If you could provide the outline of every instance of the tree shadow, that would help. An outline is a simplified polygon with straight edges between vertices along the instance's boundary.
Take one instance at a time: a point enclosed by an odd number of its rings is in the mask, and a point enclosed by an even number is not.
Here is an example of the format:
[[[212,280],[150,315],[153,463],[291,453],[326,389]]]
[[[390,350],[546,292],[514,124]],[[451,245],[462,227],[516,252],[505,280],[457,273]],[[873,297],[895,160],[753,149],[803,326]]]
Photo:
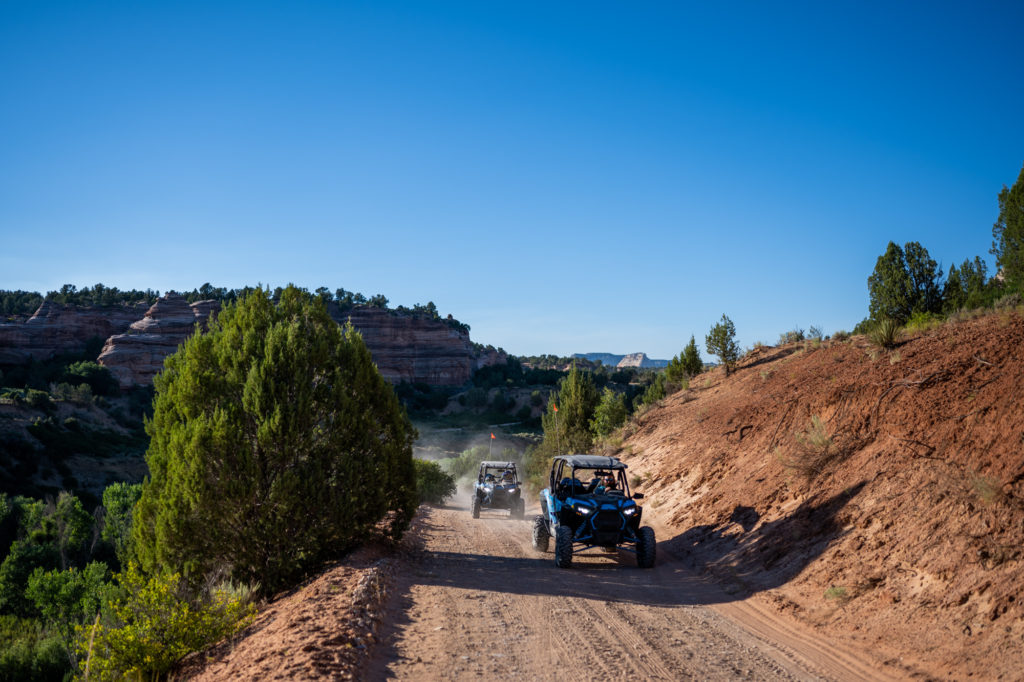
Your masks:
[[[757,526],[759,514],[750,507],[736,506],[728,522],[698,526],[659,544],[659,549],[683,560],[690,567],[727,580],[735,591],[750,593],[776,588],[790,581],[844,534],[839,514],[867,483],[863,481],[832,497],[814,496],[803,503],[789,515]]]

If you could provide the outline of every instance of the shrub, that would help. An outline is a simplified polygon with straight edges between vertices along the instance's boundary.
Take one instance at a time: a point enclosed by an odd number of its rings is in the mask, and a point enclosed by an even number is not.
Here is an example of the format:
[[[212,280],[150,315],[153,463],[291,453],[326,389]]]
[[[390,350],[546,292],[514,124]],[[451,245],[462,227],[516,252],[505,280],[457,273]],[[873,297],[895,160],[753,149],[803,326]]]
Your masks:
[[[884,319],[879,322],[869,331],[868,336],[871,341],[880,347],[890,349],[896,346],[901,336],[901,327],[897,321],[890,319]]]
[[[436,505],[443,505],[446,499],[456,495],[456,486],[454,477],[444,471],[437,462],[419,459],[414,459],[417,489],[420,502]]]
[[[255,619],[255,609],[222,588],[215,590],[212,595],[193,604],[179,596],[183,587],[179,574],[158,574],[146,579],[134,564],[115,577],[122,594],[108,603],[108,618],[76,628],[75,646],[81,674],[88,679],[103,680],[119,680],[123,678],[154,679],[170,670],[174,663],[187,654],[199,650],[245,627]]]
[[[107,368],[93,361],[80,361],[72,364],[67,367],[64,373],[63,381],[73,385],[87,384],[95,395],[111,396],[119,394],[120,390],[118,381]]]
[[[812,478],[823,471],[825,467],[839,456],[840,452],[835,445],[824,424],[818,416],[814,415],[811,419],[811,424],[806,430],[795,435],[796,446],[794,453],[791,457],[783,457],[777,450],[776,455],[785,467],[808,478]]]
[[[27,403],[32,407],[43,411],[49,413],[55,410],[55,406],[47,392],[34,389],[27,389],[25,398]]]
[[[842,342],[848,340],[850,337],[850,333],[845,330],[839,330],[834,332],[831,337],[833,341]]]
[[[823,339],[824,335],[822,328],[812,325],[809,330],[807,336],[810,339],[819,341]]]
[[[1003,296],[994,302],[994,308],[997,310],[1005,310],[1014,309],[1024,304],[1020,293],[1013,292]]]
[[[923,312],[915,312],[906,323],[905,327],[905,331],[909,333],[924,332],[941,326],[943,322],[943,317],[935,313]]]
[[[163,372],[155,377],[154,417],[145,425],[151,439],[146,458],[150,473],[134,512],[132,531],[138,557],[144,569],[184,572],[193,584],[224,570],[237,581],[261,584],[269,593],[291,585],[322,562],[339,556],[386,520],[392,538],[401,536],[417,505],[411,446],[416,434],[390,385],[382,378],[359,334],[349,324],[343,329],[328,314],[322,300],[289,285],[276,303],[265,290],[253,290],[221,311],[205,333],[191,336],[165,363]]]
[[[62,682],[71,671],[67,648],[64,641],[58,636],[47,633],[41,622],[36,619],[25,619],[10,615],[0,615],[0,680],[6,681],[29,680],[48,682]]]
[[[779,340],[779,344],[782,345],[799,342],[805,340],[805,331],[799,328],[794,328],[793,330],[787,331],[780,334]]]

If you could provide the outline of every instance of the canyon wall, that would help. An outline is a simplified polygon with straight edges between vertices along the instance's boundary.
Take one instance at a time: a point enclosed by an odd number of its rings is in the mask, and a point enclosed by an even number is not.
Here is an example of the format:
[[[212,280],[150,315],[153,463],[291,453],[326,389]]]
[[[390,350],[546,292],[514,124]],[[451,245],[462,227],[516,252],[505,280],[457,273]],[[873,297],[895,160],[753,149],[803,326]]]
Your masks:
[[[66,306],[45,301],[28,321],[0,323],[0,365],[20,365],[35,359],[41,361],[63,353],[81,353],[92,339],[106,339],[105,344],[97,360],[114,374],[123,389],[149,384],[162,367],[164,359],[194,332],[197,324],[204,328],[210,315],[220,309],[217,301],[202,301],[190,304],[181,296],[171,293],[147,307],[144,303],[128,306],[94,307]],[[436,386],[459,386],[469,381],[474,371],[483,366],[505,362],[505,354],[494,349],[478,350],[470,340],[468,332],[445,321],[400,314],[377,308],[358,307],[342,312],[333,301],[328,307],[331,317],[341,324],[350,321],[361,334],[382,375],[391,382],[421,382]]]

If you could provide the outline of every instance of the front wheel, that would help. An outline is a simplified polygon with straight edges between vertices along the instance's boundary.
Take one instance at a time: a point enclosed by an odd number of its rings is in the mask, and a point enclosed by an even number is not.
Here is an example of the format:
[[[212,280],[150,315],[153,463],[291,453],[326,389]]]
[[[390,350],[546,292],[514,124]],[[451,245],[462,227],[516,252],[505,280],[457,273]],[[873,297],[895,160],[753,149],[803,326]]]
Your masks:
[[[477,519],[480,515],[481,501],[479,496],[474,495],[472,502],[472,518]]]
[[[572,538],[572,530],[567,526],[560,525],[556,528],[555,541],[555,563],[558,568],[570,568],[572,564],[572,558],[573,552],[572,547],[573,543]]]
[[[550,535],[548,531],[544,517],[537,516],[534,522],[532,536],[532,543],[534,549],[541,552],[545,552],[548,550]]]
[[[643,568],[651,568],[654,566],[656,557],[656,544],[655,533],[653,529],[645,526],[639,529],[636,545],[636,554],[638,567]]]

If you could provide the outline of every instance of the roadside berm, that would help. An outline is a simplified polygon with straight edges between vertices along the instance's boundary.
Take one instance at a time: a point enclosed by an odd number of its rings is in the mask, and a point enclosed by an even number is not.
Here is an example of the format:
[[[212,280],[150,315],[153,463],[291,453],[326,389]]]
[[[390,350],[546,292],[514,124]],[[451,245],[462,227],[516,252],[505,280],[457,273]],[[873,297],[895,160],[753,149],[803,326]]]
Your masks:
[[[760,600],[830,636],[859,648],[907,675],[949,679],[1024,679],[1024,320],[1018,308],[953,322],[905,336],[894,349],[881,348],[862,336],[758,348],[746,355],[728,377],[722,367],[693,378],[688,389],[673,394],[628,425],[622,447],[612,452],[627,461],[638,490],[645,493],[645,514],[658,525],[659,548],[724,582],[729,593]]]

